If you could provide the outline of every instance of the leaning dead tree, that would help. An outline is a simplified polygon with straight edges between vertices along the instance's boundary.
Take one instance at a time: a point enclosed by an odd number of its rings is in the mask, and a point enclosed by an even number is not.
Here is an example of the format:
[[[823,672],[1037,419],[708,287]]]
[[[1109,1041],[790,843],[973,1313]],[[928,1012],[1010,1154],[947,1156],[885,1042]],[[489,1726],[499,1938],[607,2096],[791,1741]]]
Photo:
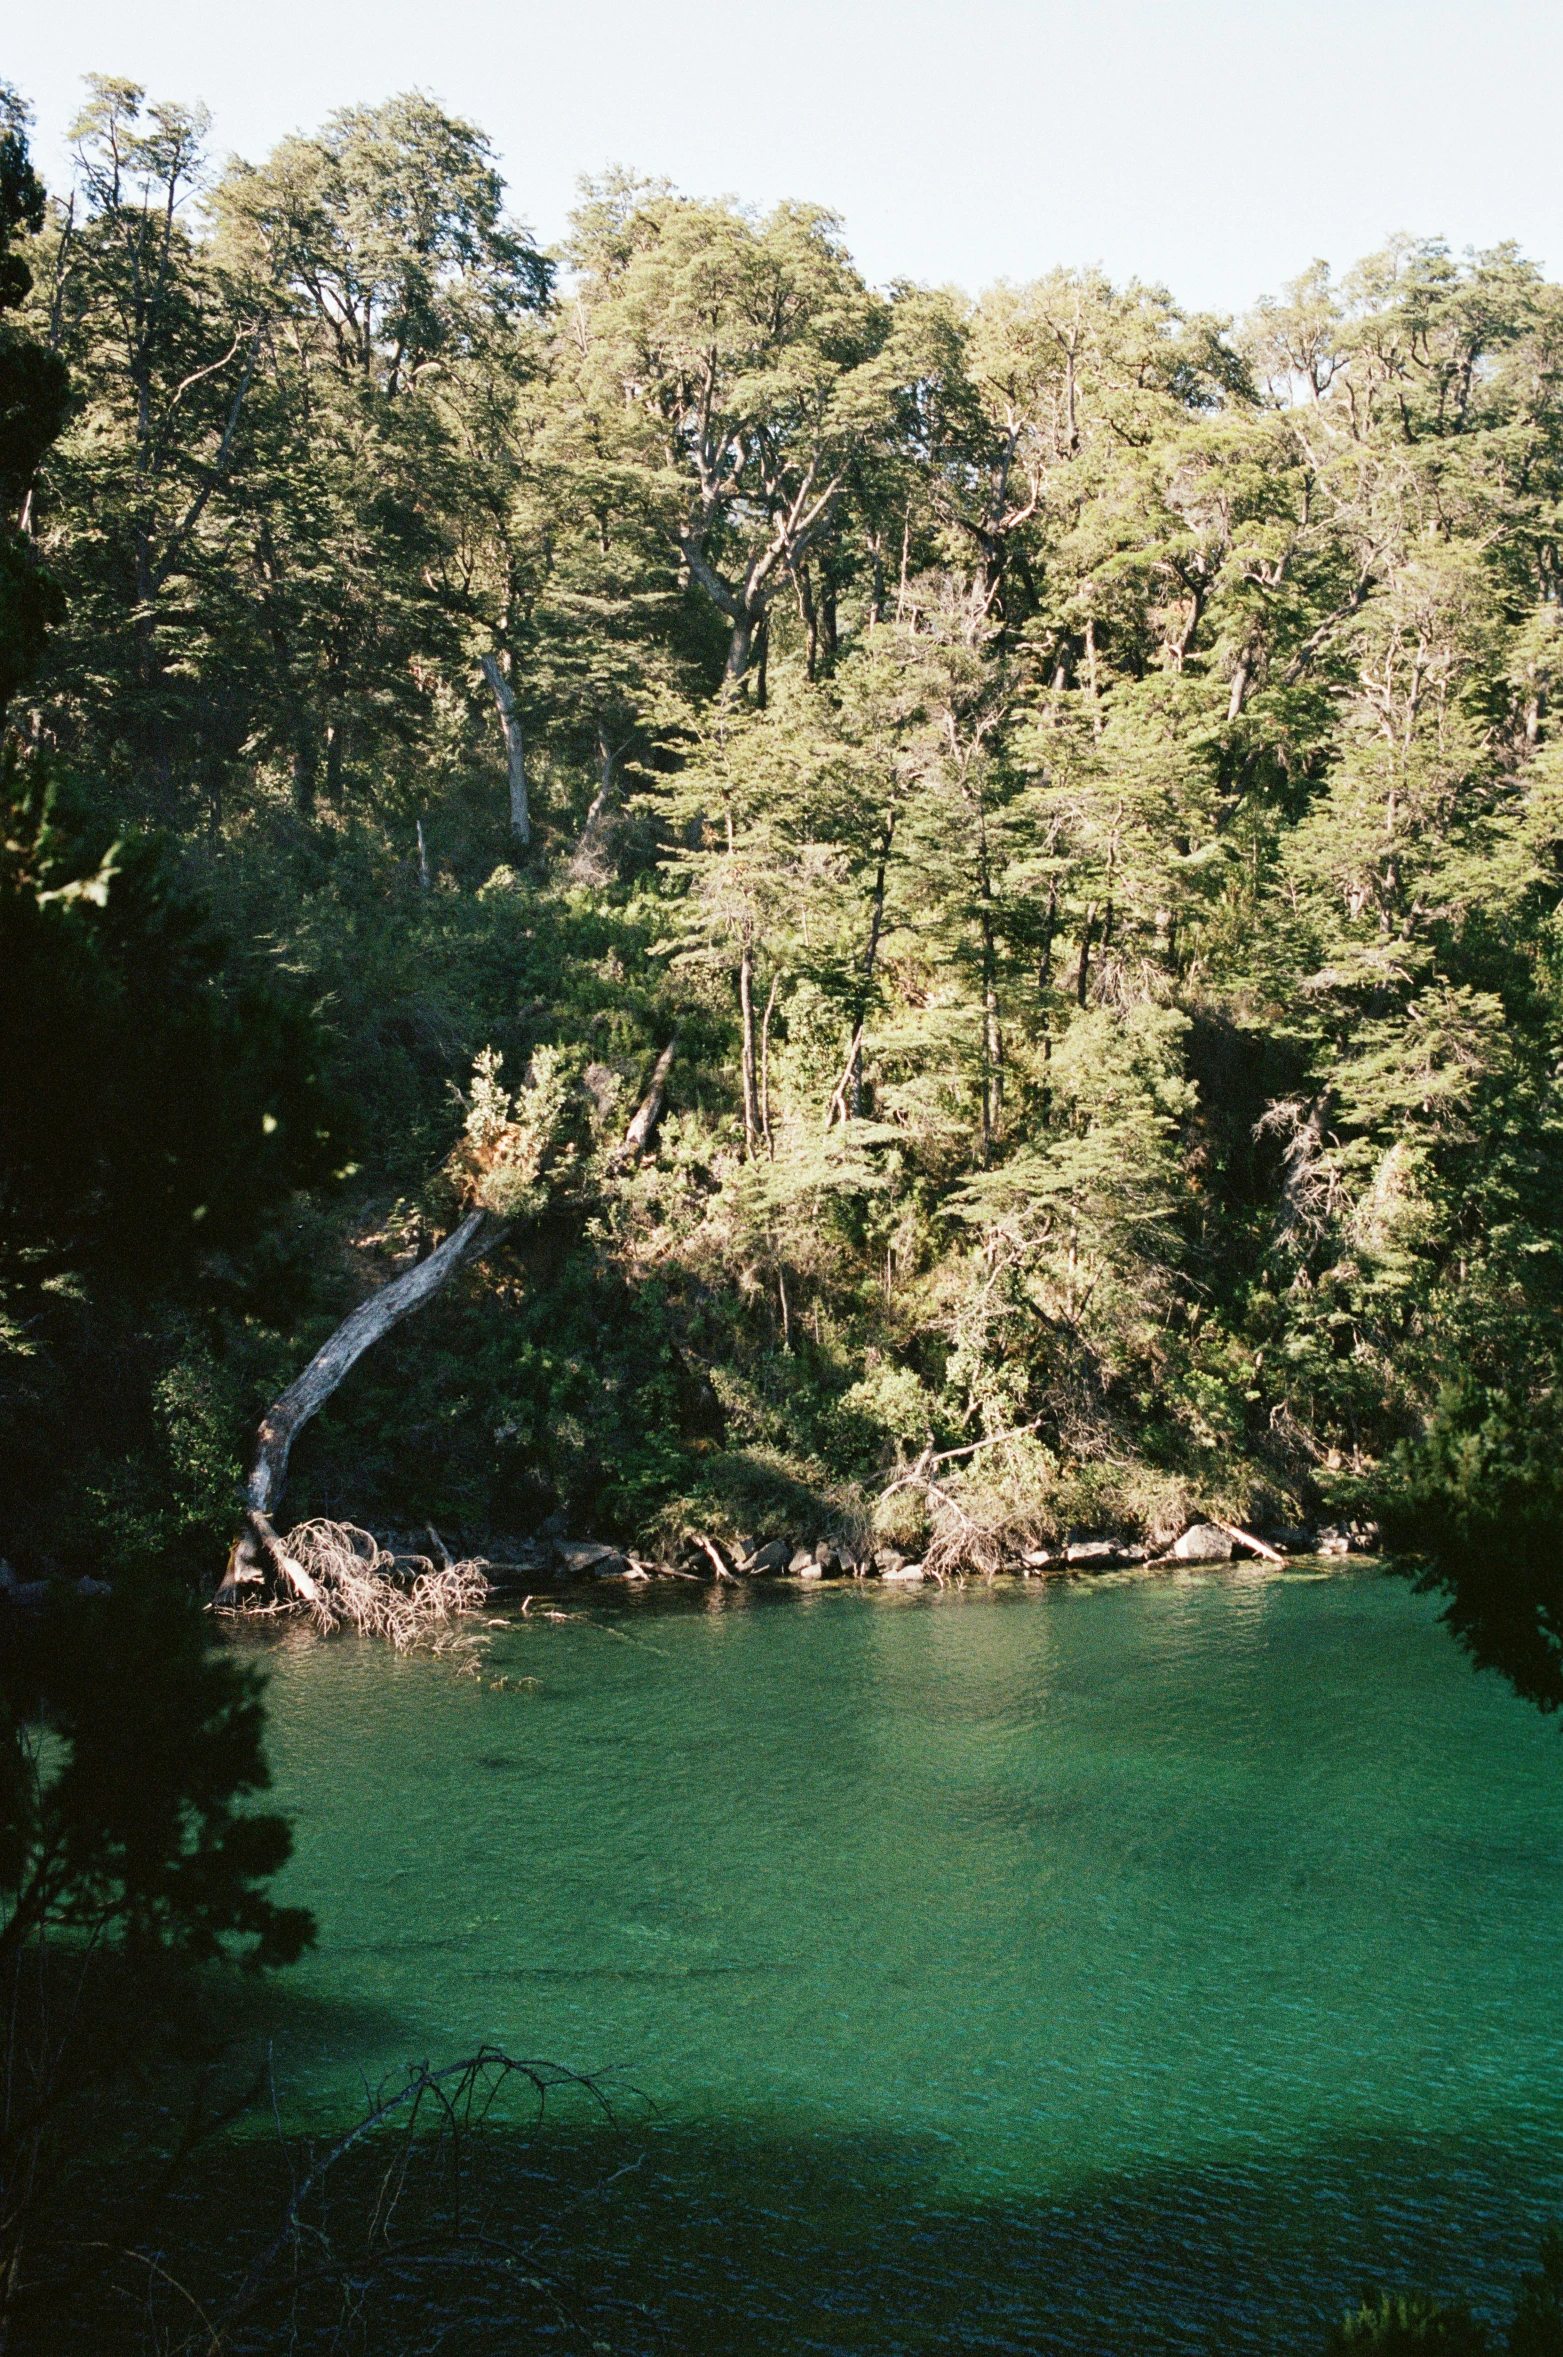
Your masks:
[[[497,1245],[512,1225],[479,1205],[423,1260],[358,1306],[267,1411],[259,1424],[246,1487],[245,1530],[232,1551],[218,1598],[271,1576],[283,1591],[312,1606],[322,1601],[319,1583],[300,1560],[279,1541],[270,1518],[284,1487],[291,1448],[296,1435],[334,1393],[356,1362],[392,1328],[431,1300],[458,1270]]]
[[[360,1358],[391,1330],[434,1298],[456,1273],[495,1248],[520,1220],[536,1216],[548,1198],[550,1176],[568,1161],[571,1150],[559,1144],[568,1091],[556,1050],[541,1048],[534,1057],[532,1085],[511,1096],[498,1079],[501,1057],[490,1049],[477,1057],[464,1132],[446,1167],[467,1207],[458,1225],[426,1257],[354,1309],[260,1420],[246,1484],[244,1527],[233,1548],[215,1601],[235,1603],[245,1590],[271,1583],[281,1596],[321,1612],[329,1602],[303,1548],[292,1549],[277,1535],[272,1519],[284,1489],[292,1443],[305,1424],[325,1405]],[[607,1166],[612,1172],[644,1152],[660,1113],[677,1032],[657,1060],[647,1093]]]

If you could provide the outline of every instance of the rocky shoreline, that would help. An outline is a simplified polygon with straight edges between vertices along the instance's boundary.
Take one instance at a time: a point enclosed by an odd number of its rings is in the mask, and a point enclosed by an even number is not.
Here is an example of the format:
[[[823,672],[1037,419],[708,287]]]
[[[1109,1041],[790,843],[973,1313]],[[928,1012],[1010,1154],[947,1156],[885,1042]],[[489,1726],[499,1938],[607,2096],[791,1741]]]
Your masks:
[[[669,1560],[644,1556],[632,1548],[546,1529],[531,1538],[506,1542],[503,1556],[474,1552],[462,1557],[462,1568],[478,1575],[496,1600],[581,1585],[693,1582],[707,1585],[867,1580],[910,1586],[929,1580],[943,1585],[950,1576],[895,1547],[839,1538],[815,1540],[776,1537],[760,1543],[695,1535]],[[1373,1554],[1379,1537],[1375,1524],[1357,1522],[1251,1533],[1215,1521],[1195,1521],[1162,1551],[1108,1534],[1081,1534],[1054,1547],[1021,1550],[982,1576],[1057,1577],[1119,1570],[1219,1564],[1241,1559],[1271,1561]],[[76,1582],[22,1579],[0,1558],[0,1608],[40,1608],[56,1592],[107,1596],[111,1583],[85,1576]],[[406,1533],[389,1533],[383,1543],[385,1564],[407,1581],[434,1569],[433,1558]],[[447,1567],[455,1558],[431,1527],[424,1533]]]
[[[511,1547],[502,1560],[475,1556],[495,1595],[579,1584],[692,1580],[703,1584],[871,1579],[908,1585],[947,1577],[901,1549],[846,1540],[776,1537],[762,1543],[692,1536],[671,1560],[658,1560],[608,1542],[547,1532]],[[1283,1560],[1372,1554],[1379,1540],[1376,1525],[1358,1522],[1248,1533],[1214,1521],[1195,1521],[1164,1550],[1101,1533],[1079,1535],[1056,1546],[1019,1551],[999,1566],[997,1575],[1044,1578],[1123,1569],[1219,1564],[1236,1560]]]

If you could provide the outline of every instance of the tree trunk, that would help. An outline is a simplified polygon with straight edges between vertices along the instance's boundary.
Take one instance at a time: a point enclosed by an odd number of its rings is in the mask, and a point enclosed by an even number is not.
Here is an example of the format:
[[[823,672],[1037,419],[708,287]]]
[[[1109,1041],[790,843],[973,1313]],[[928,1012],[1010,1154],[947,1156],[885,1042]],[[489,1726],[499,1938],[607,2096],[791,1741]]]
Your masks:
[[[877,530],[868,537],[871,566],[869,620],[871,626],[883,622],[885,615],[886,593],[882,538]]]
[[[317,746],[306,715],[301,713],[297,720],[293,760],[292,783],[294,811],[305,822],[311,822],[315,816],[318,767]]]
[[[1091,709],[1093,735],[1100,738],[1102,725],[1099,690],[1094,615],[1087,614],[1084,634],[1089,697]]]
[[[657,1060],[647,1092],[629,1126],[624,1139],[610,1158],[608,1168],[612,1170],[633,1159],[644,1150],[661,1112],[666,1083],[676,1051],[678,1032],[676,1028]]]
[[[826,677],[834,676],[839,650],[839,635],[836,585],[822,566],[822,578],[820,604],[820,648],[822,667]]]
[[[490,687],[499,714],[506,747],[508,775],[511,834],[520,845],[529,846],[531,833],[523,735],[511,684],[502,671],[496,654],[488,654],[481,657],[480,667]]]
[[[849,1076],[846,1102],[852,1118],[860,1118],[862,1113],[862,1040],[869,1011],[877,954],[883,923],[888,863],[894,840],[897,812],[893,806],[885,822],[871,903],[871,923],[862,966],[862,978],[857,1007],[854,1044],[848,1067]]]
[[[755,631],[755,617],[742,611],[731,624],[728,654],[725,669],[725,684],[732,688],[744,676],[749,667]]]
[[[329,1399],[362,1355],[397,1323],[427,1304],[461,1266],[499,1242],[509,1225],[479,1207],[469,1212],[454,1231],[415,1267],[376,1292],[349,1315],[263,1417],[257,1432],[246,1492],[248,1532],[234,1550],[217,1597],[219,1601],[269,1569],[279,1572],[298,1593],[300,1575],[279,1545],[269,1523],[285,1484],[291,1446],[299,1431]]]
[[[769,1075],[771,1023],[780,981],[780,974],[773,974],[761,1027],[759,1112],[761,1130],[768,1156],[774,1160],[774,1148],[770,1120],[770,1094]]]
[[[1044,1003],[1051,984],[1053,952],[1057,926],[1057,875],[1050,878],[1048,902],[1043,925],[1043,934],[1038,963],[1038,996]]]
[[[806,560],[796,571],[795,576],[800,620],[804,626],[806,642],[806,680],[812,684],[816,680],[819,645],[819,626],[809,566]]]
[[[581,882],[603,881],[608,873],[607,840],[617,806],[617,762],[622,748],[610,744],[603,728],[599,725],[597,736],[599,760],[599,786],[590,805],[570,863],[572,872]]]
[[[1086,1006],[1089,977],[1089,965],[1096,913],[1094,904],[1089,904],[1081,936],[1076,982],[1077,1002],[1082,1009]]]
[[[745,940],[742,947],[739,972],[739,986],[742,1038],[742,1085],[746,1159],[752,1161],[756,1158],[757,1114],[755,1017],[753,999],[753,954],[751,942]]]

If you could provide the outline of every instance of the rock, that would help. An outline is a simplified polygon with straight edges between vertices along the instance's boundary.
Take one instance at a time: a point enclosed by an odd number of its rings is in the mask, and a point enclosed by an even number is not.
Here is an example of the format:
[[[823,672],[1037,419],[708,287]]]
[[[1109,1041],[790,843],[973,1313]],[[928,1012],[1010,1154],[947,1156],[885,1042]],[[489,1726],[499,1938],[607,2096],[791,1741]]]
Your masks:
[[[1215,1563],[1231,1561],[1234,1553],[1234,1542],[1226,1532],[1213,1524],[1195,1522],[1174,1543],[1171,1553],[1176,1560],[1198,1563]]]
[[[789,1558],[789,1549],[786,1540],[777,1539],[769,1542],[752,1553],[739,1567],[745,1574],[756,1575],[779,1572],[786,1568]]]
[[[554,1551],[565,1571],[574,1576],[618,1576],[627,1568],[624,1557],[614,1548],[605,1543],[555,1538]]]
[[[1306,1530],[1292,1526],[1278,1526],[1262,1533],[1274,1547],[1286,1554],[1309,1554],[1315,1550],[1315,1536]]]
[[[923,1566],[919,1563],[909,1563],[898,1560],[894,1567],[882,1569],[880,1575],[883,1580],[891,1582],[921,1582],[926,1577]]]
[[[1042,1568],[1058,1559],[1055,1553],[1043,1548],[1034,1548],[1026,1552],[1021,1559],[1024,1566],[1030,1569]]]
[[[789,1572],[795,1576],[818,1570],[814,1549],[801,1547],[793,1553],[788,1565]]]
[[[898,1568],[907,1560],[900,1551],[891,1547],[880,1547],[875,1550],[871,1559],[874,1567],[882,1574],[891,1569]]]
[[[824,1576],[822,1567],[810,1557],[805,1563],[796,1569],[791,1576],[804,1580],[819,1580]]]
[[[1351,1533],[1335,1525],[1320,1528],[1314,1535],[1313,1551],[1321,1556],[1344,1557],[1352,1551]]]
[[[1096,1567],[1110,1567],[1121,1560],[1121,1551],[1116,1542],[1106,1539],[1093,1539],[1069,1544],[1065,1551],[1065,1559],[1071,1566]]]

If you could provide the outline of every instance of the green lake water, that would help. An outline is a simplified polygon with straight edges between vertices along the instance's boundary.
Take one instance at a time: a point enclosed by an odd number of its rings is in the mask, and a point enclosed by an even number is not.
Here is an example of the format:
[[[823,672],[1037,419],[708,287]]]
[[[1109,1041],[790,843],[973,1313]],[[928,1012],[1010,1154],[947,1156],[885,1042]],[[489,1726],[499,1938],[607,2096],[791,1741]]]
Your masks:
[[[298,1837],[283,1894],[317,1909],[320,1949],[288,1982],[277,2068],[294,2108],[338,2108],[410,2058],[453,2059],[485,2041],[629,2081],[656,2103],[603,2142],[603,2168],[635,2164],[562,2230],[617,2351],[1309,2351],[1326,2317],[1368,2281],[1429,2283],[1496,2304],[1563,2203],[1563,1736],[1462,1660],[1425,1602],[1368,1570],[1322,1576],[1221,1574],[903,1594],[866,1588],[587,1600],[570,1623],[511,1620],[489,1633],[482,1686],[442,1660],[344,1639],[269,1643],[273,1764]],[[548,2139],[531,2147],[529,2197],[548,2208]]]

